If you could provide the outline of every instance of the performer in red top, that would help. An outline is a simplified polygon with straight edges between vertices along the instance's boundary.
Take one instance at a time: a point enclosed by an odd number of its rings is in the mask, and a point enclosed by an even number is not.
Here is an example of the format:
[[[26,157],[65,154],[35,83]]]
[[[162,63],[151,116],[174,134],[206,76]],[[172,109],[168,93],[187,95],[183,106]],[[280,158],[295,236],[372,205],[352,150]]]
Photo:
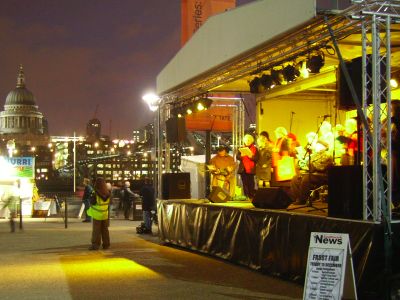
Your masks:
[[[246,134],[243,138],[244,146],[238,149],[240,150],[237,152],[236,159],[240,162],[238,172],[240,174],[243,186],[244,193],[247,198],[253,199],[255,195],[255,183],[254,178],[256,171],[256,163],[258,159],[259,154],[257,149],[254,144],[254,139],[252,135]]]

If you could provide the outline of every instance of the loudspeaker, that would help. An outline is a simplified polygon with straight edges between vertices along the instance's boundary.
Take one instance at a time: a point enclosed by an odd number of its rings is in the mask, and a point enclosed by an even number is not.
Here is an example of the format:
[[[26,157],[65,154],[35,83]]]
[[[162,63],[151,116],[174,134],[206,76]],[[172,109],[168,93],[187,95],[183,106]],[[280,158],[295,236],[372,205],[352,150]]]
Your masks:
[[[166,138],[168,143],[177,143],[185,141],[186,135],[186,129],[185,118],[181,118],[174,117],[170,118],[166,121]]]
[[[166,173],[162,175],[162,199],[191,199],[190,188],[190,173]]]
[[[214,186],[213,188],[212,186],[212,190],[208,198],[211,202],[216,203],[222,203],[226,202],[230,200],[230,197],[228,193],[222,188],[218,186]]]
[[[362,102],[362,57],[358,57],[345,63],[359,101]],[[342,69],[341,65],[339,65],[339,105],[339,109],[346,110],[356,109],[356,106],[354,102],[349,88]],[[368,62],[367,68],[367,72],[370,79],[372,75],[372,64]],[[380,65],[380,70],[381,74],[386,74],[386,68],[382,61]],[[386,88],[385,80],[381,78],[381,90]],[[372,103],[372,95],[370,94],[367,99],[367,103],[370,104]],[[372,82],[370,80],[366,88],[369,90],[371,89]],[[386,96],[384,95],[381,100],[381,102],[386,102]],[[370,55],[368,55],[368,59],[370,59]]]
[[[272,187],[268,188],[262,188],[257,190],[255,197],[252,203],[255,207],[259,208],[280,209],[284,209],[288,207],[292,201],[291,199],[283,189],[279,187]]]
[[[363,193],[362,186],[362,166],[335,166],[328,169],[328,216],[331,217],[354,219],[363,219],[362,202],[362,197]]]

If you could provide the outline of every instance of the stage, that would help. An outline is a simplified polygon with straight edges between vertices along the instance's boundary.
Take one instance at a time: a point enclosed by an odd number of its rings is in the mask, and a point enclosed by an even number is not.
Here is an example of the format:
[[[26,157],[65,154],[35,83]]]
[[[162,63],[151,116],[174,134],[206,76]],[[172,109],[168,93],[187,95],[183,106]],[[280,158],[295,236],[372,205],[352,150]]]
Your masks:
[[[323,211],[309,211],[308,207],[295,210],[277,209],[273,210],[256,208],[249,202],[211,203],[207,200],[158,200],[159,234],[161,241],[220,258],[275,276],[298,283],[303,285],[306,269],[309,240],[311,232],[326,232],[345,233],[349,234],[353,257],[354,270],[359,297],[363,299],[375,299],[379,294],[380,286],[383,282],[384,269],[383,228],[381,224],[365,221],[331,218]],[[392,267],[394,275],[399,273],[399,260],[396,254],[399,250],[399,223],[392,223],[394,252]],[[315,206],[321,208],[327,207],[327,203],[321,202],[314,202]]]

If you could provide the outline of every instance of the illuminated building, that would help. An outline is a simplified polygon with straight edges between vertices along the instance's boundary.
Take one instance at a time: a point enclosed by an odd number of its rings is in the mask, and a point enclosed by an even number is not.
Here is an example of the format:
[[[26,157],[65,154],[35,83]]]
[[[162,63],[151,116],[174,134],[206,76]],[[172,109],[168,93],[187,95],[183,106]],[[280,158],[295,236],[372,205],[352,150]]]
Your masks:
[[[16,88],[10,91],[7,96],[4,107],[4,111],[0,111],[0,151],[2,155],[25,156],[35,157],[35,163],[36,169],[35,174],[35,178],[45,180],[52,176],[52,153],[48,146],[49,140],[47,121],[39,110],[32,92],[27,89],[25,81],[25,76],[22,64],[19,69]],[[11,153],[7,152],[6,146],[9,141],[14,141],[15,147]]]

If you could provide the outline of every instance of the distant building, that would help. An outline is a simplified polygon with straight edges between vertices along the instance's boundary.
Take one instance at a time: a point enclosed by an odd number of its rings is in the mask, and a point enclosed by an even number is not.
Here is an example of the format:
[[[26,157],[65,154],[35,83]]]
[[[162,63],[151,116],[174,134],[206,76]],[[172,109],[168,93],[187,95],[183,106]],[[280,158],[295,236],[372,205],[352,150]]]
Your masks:
[[[144,135],[145,137],[144,130],[142,129],[136,129],[132,131],[132,137],[133,141],[138,142],[136,143],[144,141]]]
[[[22,64],[19,69],[16,88],[9,92],[5,100],[4,111],[0,111],[0,154],[4,155],[23,156],[28,156],[35,157],[35,165],[36,169],[35,175],[36,179],[41,179],[45,180],[52,176],[52,154],[51,150],[48,146],[49,142],[48,128],[48,124],[42,113],[38,109],[33,93],[27,89],[25,81],[25,76]],[[7,146],[10,143],[16,146],[12,153],[8,153]]]
[[[9,92],[5,100],[4,111],[0,111],[0,137],[3,139],[14,139],[16,143],[19,143],[34,146],[43,145],[47,145],[49,141],[47,121],[43,117],[42,113],[38,110],[33,93],[26,88],[24,72],[22,65],[21,64],[19,71],[16,88]]]
[[[101,135],[101,122],[96,118],[94,118],[88,121],[90,122],[87,123],[86,132],[86,138],[91,141],[100,139]]]

